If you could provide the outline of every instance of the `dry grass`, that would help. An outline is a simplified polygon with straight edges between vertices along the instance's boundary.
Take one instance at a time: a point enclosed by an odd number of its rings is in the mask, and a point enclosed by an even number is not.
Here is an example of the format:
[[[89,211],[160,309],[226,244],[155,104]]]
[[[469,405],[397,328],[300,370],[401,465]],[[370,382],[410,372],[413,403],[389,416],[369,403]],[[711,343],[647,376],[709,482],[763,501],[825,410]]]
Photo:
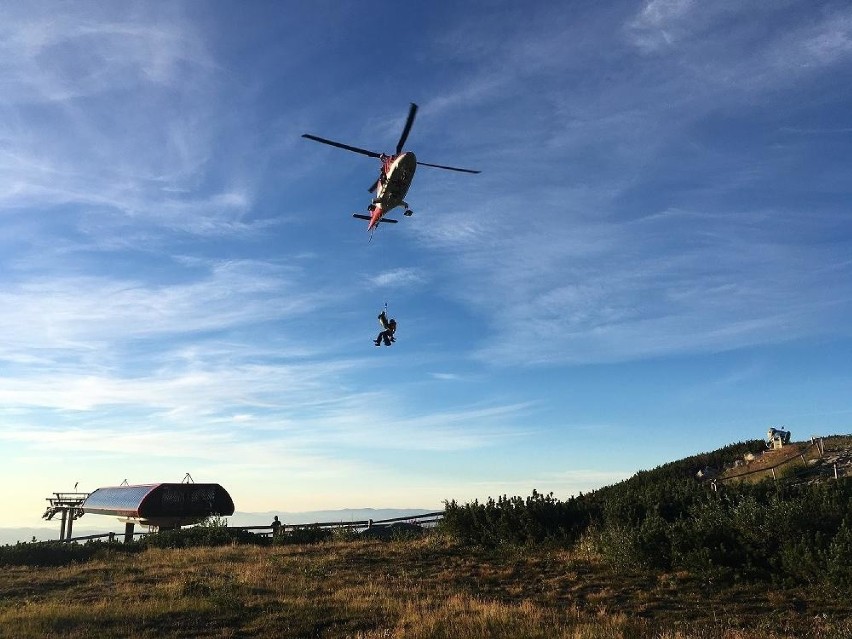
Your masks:
[[[686,573],[617,575],[591,558],[563,551],[510,551],[499,553],[463,548],[437,535],[420,540],[401,542],[339,542],[309,546],[256,547],[240,546],[207,549],[151,550],[135,555],[118,554],[60,569],[11,567],[0,573],[0,636],[24,639],[38,637],[317,637],[446,639],[503,638],[553,638],[580,639],[634,637],[669,639],[779,639],[789,637],[852,637],[852,607],[845,592],[774,591],[748,586],[706,590]]]

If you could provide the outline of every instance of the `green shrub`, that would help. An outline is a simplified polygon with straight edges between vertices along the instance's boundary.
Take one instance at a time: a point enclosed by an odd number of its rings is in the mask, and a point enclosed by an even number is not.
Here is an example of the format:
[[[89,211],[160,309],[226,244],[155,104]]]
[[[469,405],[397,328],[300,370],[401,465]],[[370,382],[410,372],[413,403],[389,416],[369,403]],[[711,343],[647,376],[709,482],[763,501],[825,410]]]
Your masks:
[[[182,529],[164,530],[154,534],[150,534],[135,543],[143,547],[174,548],[218,546],[236,544],[266,545],[270,543],[267,538],[255,535],[250,532],[219,525],[199,525]]]
[[[777,556],[772,560],[777,569],[776,580],[793,584],[801,583],[814,584],[824,580],[824,558],[817,547],[803,535],[781,544],[776,550]]]
[[[333,529],[331,532],[331,537],[334,541],[349,542],[355,541],[361,538],[357,530],[348,526]]]
[[[278,535],[274,540],[274,544],[312,544],[330,540],[333,538],[333,531],[328,529],[317,526],[310,525],[308,526],[299,526]]]
[[[75,562],[83,562],[87,561],[99,553],[118,549],[119,545],[95,540],[91,540],[84,544],[58,541],[42,542],[19,542],[14,545],[0,546],[0,566],[25,565],[43,567],[51,567],[68,565]]]
[[[827,572],[827,578],[832,584],[842,586],[852,586],[852,528],[850,524],[851,516],[849,520],[844,521],[829,546],[826,554]]]
[[[589,538],[593,547],[607,563],[617,570],[625,570],[639,567],[636,532],[632,527],[618,524],[611,524],[601,529],[592,532]]]
[[[588,525],[588,511],[578,506],[577,498],[571,498],[564,502],[554,498],[552,493],[545,495],[534,490],[528,498],[500,496],[497,500],[490,498],[485,503],[473,502],[461,506],[454,500],[446,502],[444,516],[439,526],[440,530],[462,541],[488,547],[550,543],[568,544],[577,540]]]
[[[660,570],[686,570],[706,580],[778,580],[795,584],[826,583],[852,585],[852,482],[846,480],[815,483],[768,481],[755,484],[722,485],[717,493],[695,478],[694,473],[705,466],[719,467],[747,453],[762,450],[762,440],[738,444],[638,473],[623,482],[563,501],[535,492],[527,498],[505,496],[463,504],[448,500],[440,531],[462,542],[489,547],[534,545],[555,543],[594,552],[615,567]]]

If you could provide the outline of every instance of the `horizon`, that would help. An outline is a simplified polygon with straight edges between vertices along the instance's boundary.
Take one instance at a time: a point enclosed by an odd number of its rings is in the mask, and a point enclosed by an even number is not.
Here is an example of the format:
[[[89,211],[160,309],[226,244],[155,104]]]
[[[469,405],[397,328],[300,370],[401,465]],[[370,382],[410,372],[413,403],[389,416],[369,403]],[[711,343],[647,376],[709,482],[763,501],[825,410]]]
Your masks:
[[[248,512],[235,511],[233,515],[222,517],[230,527],[255,526],[269,525],[273,516],[280,516],[284,525],[299,525],[335,521],[357,521],[364,518],[381,520],[402,516],[412,516],[432,512],[426,509],[414,508],[346,508],[342,509],[292,512],[282,511]],[[58,540],[61,526],[58,518],[49,522],[42,519],[42,525],[34,526],[0,526],[0,546],[31,541],[31,537],[35,536],[37,541]],[[85,516],[75,520],[72,529],[72,537],[77,537],[114,532],[118,535],[124,535],[124,523],[118,517],[98,515]],[[137,525],[137,532],[143,532],[146,526]],[[380,514],[380,517],[368,517],[372,514]],[[333,519],[337,514],[343,519]]]
[[[368,506],[306,511],[296,511],[276,510],[249,512],[237,510],[231,515],[220,517],[230,526],[235,527],[267,525],[270,517],[279,516],[284,525],[299,525],[326,522],[354,521],[377,518],[378,522],[388,519],[426,514],[433,511],[429,509],[410,507],[381,507],[377,508]],[[14,527],[0,526],[0,545],[13,544],[19,541],[30,541],[31,535],[37,542],[58,539],[58,518],[49,522],[44,520],[39,526]],[[73,537],[79,537],[95,534],[104,534],[111,531],[117,534],[123,534],[121,518],[93,514],[81,524],[82,517],[75,520]],[[653,468],[638,469],[637,473],[653,471],[673,463],[679,463],[691,458],[718,452],[723,449],[736,446],[745,442],[740,441],[727,443],[719,449],[702,451],[679,459],[668,460]],[[827,433],[819,437],[825,438],[852,437],[852,433]],[[613,486],[636,476],[632,475],[623,480],[607,485],[603,485],[589,492]],[[807,440],[791,440],[785,446],[807,443]],[[764,452],[773,453],[775,449],[767,447]],[[488,498],[498,498],[502,495],[489,495]],[[510,495],[525,498],[531,495]],[[729,464],[725,468],[736,468]],[[92,526],[92,519],[97,524]]]
[[[438,510],[443,501],[553,492],[559,500],[625,479],[640,470],[787,427],[795,440],[852,430],[852,259],[851,183],[852,123],[847,96],[852,76],[852,7],[842,1],[703,4],[692,0],[516,5],[509,2],[400,7],[383,0],[366,13],[357,4],[256,2],[246,6],[181,1],[123,5],[97,0],[0,5],[0,303],[0,478],[5,488],[0,527],[34,527],[54,491],[193,479],[225,486],[240,512],[340,510],[355,502]],[[420,167],[406,199],[415,213],[368,235],[363,220],[378,161],[304,139],[305,133],[384,153],[394,149],[411,102],[420,105],[406,145],[420,161],[481,170],[478,176]],[[393,347],[373,347],[384,305],[399,324]]]

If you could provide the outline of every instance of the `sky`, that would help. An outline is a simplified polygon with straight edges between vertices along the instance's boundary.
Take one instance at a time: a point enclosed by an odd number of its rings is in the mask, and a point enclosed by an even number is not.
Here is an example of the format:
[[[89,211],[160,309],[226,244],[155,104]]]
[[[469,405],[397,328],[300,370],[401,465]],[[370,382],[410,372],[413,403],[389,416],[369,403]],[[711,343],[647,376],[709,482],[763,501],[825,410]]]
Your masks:
[[[852,431],[852,5],[812,0],[476,1],[461,3],[202,1],[82,2],[0,2],[0,508],[0,526],[40,525],[46,497],[55,491],[192,479],[223,484],[241,512],[363,508],[440,508],[444,502],[551,491],[561,500],[675,459],[765,435],[769,426],[790,428],[794,439]],[[303,139],[304,132],[379,152],[393,151],[412,101],[420,108],[406,145],[421,161],[482,170],[476,176],[420,167],[406,198],[415,213],[370,235],[363,220],[379,161]],[[399,324],[395,345],[376,348],[377,314],[386,305]]]

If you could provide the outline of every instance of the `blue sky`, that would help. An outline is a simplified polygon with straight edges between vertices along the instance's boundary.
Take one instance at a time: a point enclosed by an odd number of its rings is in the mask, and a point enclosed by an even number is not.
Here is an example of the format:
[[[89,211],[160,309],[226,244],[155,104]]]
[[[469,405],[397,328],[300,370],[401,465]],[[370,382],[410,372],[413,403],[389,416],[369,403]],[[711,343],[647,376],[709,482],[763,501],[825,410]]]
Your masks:
[[[619,480],[642,468],[764,434],[768,426],[788,425],[795,438],[852,430],[852,217],[852,9],[847,2],[649,0],[638,2],[302,3],[298,2],[3,3],[0,10],[0,432],[1,525],[37,525],[48,493],[71,489],[194,478],[224,484],[242,511],[377,507],[440,507],[443,500],[553,491],[560,498]],[[421,167],[407,198],[416,215],[378,230],[372,242],[353,212],[364,212],[379,162],[302,139],[306,132],[381,152],[394,148],[411,101],[421,106],[406,147],[424,161],[480,169],[474,177]],[[400,325],[393,348],[375,348],[376,315],[386,301]]]

